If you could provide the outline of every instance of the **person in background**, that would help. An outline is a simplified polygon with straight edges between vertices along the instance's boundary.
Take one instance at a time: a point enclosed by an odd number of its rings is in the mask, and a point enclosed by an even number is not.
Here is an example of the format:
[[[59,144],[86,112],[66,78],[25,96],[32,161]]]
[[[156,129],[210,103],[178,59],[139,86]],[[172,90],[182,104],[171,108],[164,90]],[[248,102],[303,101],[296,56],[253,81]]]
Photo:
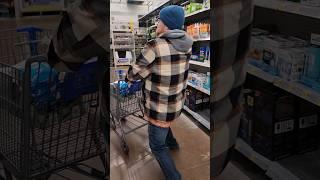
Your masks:
[[[245,64],[246,66],[246,57],[249,47],[252,20],[253,16],[253,5],[252,0],[215,0],[213,5],[215,9],[213,22],[215,22],[213,32],[213,42],[211,43],[211,47],[214,51],[213,56],[214,67],[213,80],[213,96],[211,96],[211,117],[213,121],[213,129],[210,133],[211,147],[211,177],[219,176],[224,170],[228,163],[235,145],[237,135],[242,111],[240,102],[242,98],[242,86],[246,77]]]
[[[134,64],[128,69],[126,80],[128,82],[132,82],[140,79],[144,81],[143,91],[144,99],[145,118],[149,121],[148,134],[149,132],[149,144],[153,154],[159,163],[162,170],[167,180],[180,180],[181,176],[176,168],[175,164],[170,155],[168,149],[178,149],[179,145],[174,137],[170,127],[173,121],[177,119],[180,115],[184,104],[187,79],[188,75],[189,63],[193,41],[182,29],[184,24],[185,18],[184,9],[179,6],[172,5],[165,8],[160,11],[160,16],[156,31],[157,38],[147,43]]]
[[[49,65],[58,71],[63,72],[77,71],[83,63],[92,58],[97,57],[99,65],[101,69],[97,70],[99,78],[98,81],[100,85],[99,97],[101,112],[104,117],[108,116],[107,102],[109,102],[107,92],[107,79],[106,72],[109,61],[110,54],[108,29],[109,15],[108,0],[80,0],[73,3],[63,15],[58,27],[51,40],[47,54]],[[100,124],[104,130],[104,135],[108,146],[109,144],[109,126],[108,121],[104,121]],[[107,157],[107,165],[109,165],[109,157]],[[110,171],[107,166],[107,171]]]

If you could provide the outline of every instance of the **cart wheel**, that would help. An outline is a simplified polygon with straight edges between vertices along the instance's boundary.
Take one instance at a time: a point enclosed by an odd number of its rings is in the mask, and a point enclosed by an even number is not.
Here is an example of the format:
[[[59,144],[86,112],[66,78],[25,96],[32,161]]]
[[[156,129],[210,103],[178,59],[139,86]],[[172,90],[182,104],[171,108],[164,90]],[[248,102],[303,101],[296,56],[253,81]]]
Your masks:
[[[128,145],[124,142],[122,144],[122,149],[127,156],[129,153],[129,149]]]

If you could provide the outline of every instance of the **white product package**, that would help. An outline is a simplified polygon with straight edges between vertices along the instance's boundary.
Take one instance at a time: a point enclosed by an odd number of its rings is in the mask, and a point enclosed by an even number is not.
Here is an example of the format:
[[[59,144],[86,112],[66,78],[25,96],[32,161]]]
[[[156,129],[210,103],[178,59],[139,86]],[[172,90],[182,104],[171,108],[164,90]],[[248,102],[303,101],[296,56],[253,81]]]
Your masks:
[[[289,81],[299,81],[303,73],[304,64],[305,60],[306,49],[304,48],[291,48],[287,49],[282,49],[278,50],[278,56],[277,67],[279,75],[282,78]]]

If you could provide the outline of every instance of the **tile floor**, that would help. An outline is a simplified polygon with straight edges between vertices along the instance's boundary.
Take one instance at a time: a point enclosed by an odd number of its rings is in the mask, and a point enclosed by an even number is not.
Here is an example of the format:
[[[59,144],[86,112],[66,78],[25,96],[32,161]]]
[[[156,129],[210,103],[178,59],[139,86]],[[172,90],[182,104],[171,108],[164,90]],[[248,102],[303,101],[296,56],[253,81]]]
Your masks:
[[[126,155],[122,152],[119,139],[114,132],[111,132],[111,148],[110,146],[111,154],[111,180],[165,180],[158,163],[152,155],[148,146],[147,126],[146,126],[128,135],[127,138],[128,145],[130,149],[129,155]],[[171,152],[177,167],[180,170],[183,180],[208,180],[210,175],[209,152],[209,136],[202,131],[190,120],[183,114],[179,119],[175,121],[172,127],[173,132],[180,145],[180,150]]]

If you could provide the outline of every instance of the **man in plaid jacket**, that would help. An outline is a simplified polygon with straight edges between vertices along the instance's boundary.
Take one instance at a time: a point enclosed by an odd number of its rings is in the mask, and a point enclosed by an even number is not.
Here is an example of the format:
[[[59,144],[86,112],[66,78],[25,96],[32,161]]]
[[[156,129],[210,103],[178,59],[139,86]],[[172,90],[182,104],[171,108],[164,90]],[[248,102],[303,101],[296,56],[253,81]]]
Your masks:
[[[214,25],[213,33],[214,41],[211,45],[214,51],[213,61],[214,63],[213,88],[213,95],[211,101],[212,102],[211,117],[213,120],[213,127],[211,133],[211,176],[214,177],[220,175],[228,163],[235,144],[239,126],[241,113],[242,113],[240,102],[242,97],[242,84],[244,83],[246,75],[245,67],[246,63],[245,57],[249,47],[251,24],[253,15],[252,11],[253,9],[252,0],[214,0],[214,6],[215,8],[213,21]]]
[[[173,161],[169,153],[168,148],[173,149],[179,148],[170,128],[171,123],[180,116],[184,104],[185,96],[185,92],[189,66],[189,60],[191,53],[191,49],[193,42],[182,29],[184,22],[184,11],[182,7],[178,6],[168,6],[160,11],[160,20],[156,27],[157,38],[147,43],[141,54],[133,65],[129,68],[126,80],[131,82],[136,80],[143,79],[144,83],[143,91],[144,97],[145,117],[149,122],[149,143],[152,151],[158,161],[167,180],[181,180],[181,175],[177,170]]]

